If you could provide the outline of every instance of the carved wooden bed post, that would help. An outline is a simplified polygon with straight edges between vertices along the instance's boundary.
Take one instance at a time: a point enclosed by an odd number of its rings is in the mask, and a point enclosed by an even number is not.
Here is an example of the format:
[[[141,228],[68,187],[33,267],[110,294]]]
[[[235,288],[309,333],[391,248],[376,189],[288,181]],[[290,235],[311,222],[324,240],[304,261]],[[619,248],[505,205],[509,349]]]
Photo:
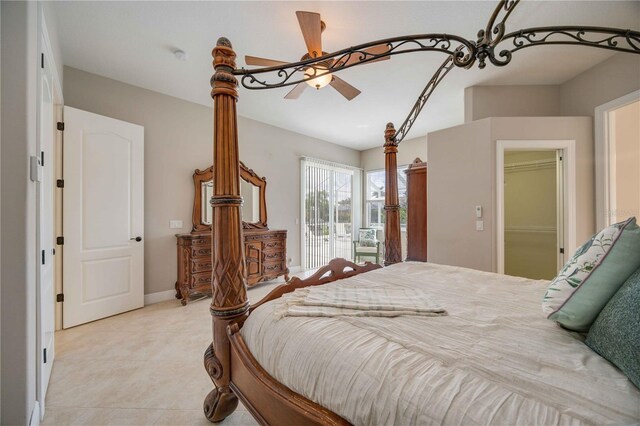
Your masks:
[[[231,72],[235,67],[235,54],[228,39],[220,38],[212,52],[215,72],[211,80],[212,90],[211,94],[214,100],[213,177],[214,188],[211,203],[213,208],[212,229],[212,256],[214,260],[212,276],[212,300],[210,309],[213,323],[213,343],[205,352],[205,367],[216,387],[206,397],[204,403],[204,412],[208,420],[215,422],[221,421],[235,410],[238,404],[238,400],[229,387],[230,381],[230,343],[225,329],[230,323],[245,318],[249,307],[247,297],[242,232],[240,184],[236,105],[238,96],[237,89],[237,81]]]
[[[385,204],[384,208],[386,213],[385,222],[385,257],[384,264],[389,265],[402,262],[401,249],[401,242],[400,221],[397,176],[397,162],[396,157],[398,150],[398,145],[395,139],[396,132],[393,123],[387,123],[385,133],[385,142],[384,146],[385,160],[385,179],[386,183],[385,196]]]

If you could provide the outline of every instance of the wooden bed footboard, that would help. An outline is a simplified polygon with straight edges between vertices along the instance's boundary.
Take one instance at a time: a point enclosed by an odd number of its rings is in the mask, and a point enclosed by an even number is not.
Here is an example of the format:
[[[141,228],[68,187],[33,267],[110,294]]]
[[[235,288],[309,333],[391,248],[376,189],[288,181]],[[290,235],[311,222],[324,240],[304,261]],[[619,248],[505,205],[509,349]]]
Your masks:
[[[258,363],[249,350],[239,331],[241,326],[235,323],[228,327],[227,331],[231,346],[231,371],[232,381],[230,385],[231,389],[257,421],[264,425],[349,425],[350,423],[336,414],[293,391],[276,380]]]
[[[342,258],[336,258],[331,260],[328,264],[320,268],[312,275],[305,279],[301,279],[297,277],[291,278],[288,282],[277,287],[269,293],[261,300],[257,303],[251,306],[249,313],[265,303],[278,298],[287,293],[292,292],[299,288],[324,284],[356,275],[373,270],[382,268],[381,265],[369,262],[365,262],[362,266]]]
[[[239,332],[246,317],[227,326],[227,333],[231,346],[231,389],[258,421],[265,424],[326,425],[348,425],[347,420],[293,391],[276,380],[263,368],[253,356]],[[362,266],[341,258],[337,258],[330,261],[328,265],[322,267],[309,277],[305,279],[294,277],[288,282],[277,287],[259,302],[251,307],[250,312],[262,305],[296,289],[312,286],[321,285],[381,268],[381,265],[367,262]]]

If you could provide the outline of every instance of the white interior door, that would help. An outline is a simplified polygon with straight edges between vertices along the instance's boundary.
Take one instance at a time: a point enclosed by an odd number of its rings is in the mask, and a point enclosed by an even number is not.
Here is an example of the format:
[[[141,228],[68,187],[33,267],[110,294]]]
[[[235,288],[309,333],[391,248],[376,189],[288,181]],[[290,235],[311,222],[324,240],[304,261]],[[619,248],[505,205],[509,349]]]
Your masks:
[[[38,361],[37,376],[37,399],[40,405],[40,415],[44,415],[44,403],[52,368],[54,356],[55,303],[54,236],[54,212],[53,208],[54,186],[54,166],[53,143],[55,135],[55,112],[53,100],[54,91],[52,74],[49,64],[44,61],[40,71],[40,96],[38,110],[39,117],[38,130],[38,147],[39,157],[35,159],[35,164],[38,169],[37,176],[37,237],[38,257],[40,266],[37,272],[37,280],[38,286],[36,296]]]
[[[144,303],[144,271],[143,208],[144,186],[143,177],[144,129],[140,126],[72,108],[64,107],[65,128],[64,135],[64,192],[63,209],[64,249],[63,272],[64,305],[63,310],[63,328],[70,327],[141,307]]]

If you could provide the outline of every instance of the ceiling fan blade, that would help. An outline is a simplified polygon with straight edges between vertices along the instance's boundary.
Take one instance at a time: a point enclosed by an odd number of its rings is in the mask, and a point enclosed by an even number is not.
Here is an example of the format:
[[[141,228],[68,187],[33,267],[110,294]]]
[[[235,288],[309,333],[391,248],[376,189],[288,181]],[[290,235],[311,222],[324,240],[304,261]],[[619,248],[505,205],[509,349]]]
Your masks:
[[[346,98],[346,99],[350,101],[361,93],[361,91],[351,85],[338,77],[334,75],[330,85]]]
[[[269,59],[258,57],[246,55],[245,58],[245,62],[247,65],[262,66],[275,66],[287,64],[287,62]]]
[[[364,50],[368,53],[379,55],[377,54],[383,54],[389,52],[389,46],[386,44],[382,44],[374,46],[373,46]],[[390,56],[385,56],[378,58],[371,62],[391,59],[390,58]]]
[[[383,54],[389,51],[389,47],[385,44],[381,44],[379,45],[373,46],[364,50],[364,52],[377,55],[379,54]],[[353,63],[360,62],[361,58],[363,55],[359,53],[355,53],[345,61],[340,61],[336,64],[343,67],[342,63],[344,62],[344,65],[348,65]],[[390,59],[390,56],[384,56],[368,61],[369,62],[376,62]]]
[[[306,82],[302,82],[293,87],[294,88],[283,98],[288,99],[297,99],[303,92],[306,88],[308,86]]]
[[[322,26],[320,14],[312,12],[296,11],[296,15],[298,19],[299,23],[309,54],[312,58],[322,56],[322,47],[321,38]]]

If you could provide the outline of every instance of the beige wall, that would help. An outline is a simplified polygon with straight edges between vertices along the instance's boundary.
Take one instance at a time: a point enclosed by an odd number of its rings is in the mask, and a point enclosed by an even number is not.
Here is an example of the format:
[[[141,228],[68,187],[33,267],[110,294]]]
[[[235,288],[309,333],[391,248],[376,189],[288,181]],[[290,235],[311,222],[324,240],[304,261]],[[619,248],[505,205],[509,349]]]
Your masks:
[[[493,215],[494,197],[492,190],[494,183],[495,149],[491,149],[490,137],[491,133],[491,122],[489,118],[446,129],[428,134],[427,150],[429,159],[427,199],[429,210],[427,218],[428,222],[428,258],[430,262],[460,266],[489,271],[493,270],[493,232],[490,219]],[[475,232],[475,205],[482,205],[485,222],[485,232]]]
[[[174,233],[190,232],[193,197],[192,175],[195,168],[207,168],[212,162],[212,108],[199,105],[71,68],[64,67],[64,93],[66,105],[145,126],[145,294],[173,289],[176,276],[176,250]],[[300,266],[300,225],[295,223],[300,215],[300,154],[356,166],[360,165],[360,152],[265,124],[239,116],[239,143],[241,160],[259,175],[267,178],[267,194],[268,222],[271,229],[288,229],[288,257],[292,258],[291,266]],[[184,229],[169,229],[169,222],[173,219],[184,220]]]
[[[36,188],[29,175],[29,157],[36,154],[36,90],[38,63],[37,36],[37,4],[33,2],[1,2],[1,101],[2,126],[1,131],[1,224],[2,232],[0,238],[2,256],[0,268],[1,272],[1,345],[3,349],[0,375],[2,379],[1,400],[2,409],[0,423],[4,425],[23,425],[28,423],[36,401],[36,255],[35,233],[36,215]]]
[[[615,206],[611,207],[616,211],[616,220],[620,221],[633,216],[640,219],[640,100],[612,112],[613,118],[612,122],[615,126],[615,165],[616,171]]]
[[[640,89],[640,56],[626,53],[617,53],[610,58],[582,73],[563,84],[560,89],[561,114],[567,116],[593,116],[596,107],[610,101]]]
[[[640,56],[624,53],[618,53],[560,85],[538,85],[474,86],[465,88],[465,122],[491,117],[584,116],[593,116],[595,107],[634,91],[640,89]]]
[[[405,140],[401,142],[398,149],[397,160],[398,166],[407,165],[411,163],[417,157],[421,158],[423,161],[427,161],[426,157],[427,153],[426,146],[426,136]],[[384,138],[380,139],[379,147],[372,148],[360,152],[360,166],[364,171],[384,169],[385,165],[385,161],[383,149]]]
[[[55,15],[55,11],[53,9],[55,6],[54,2],[46,1],[39,1],[38,4],[47,27],[49,40],[53,56],[53,62],[55,62],[55,69],[61,86],[63,83],[63,67],[61,51],[59,41],[58,39],[57,22]],[[45,60],[52,60],[49,58]]]
[[[594,176],[592,119],[588,117],[507,117],[480,120],[429,134],[427,147],[429,160],[428,199],[429,206],[428,229],[429,261],[491,271],[496,271],[496,251],[495,206],[496,200],[496,140],[562,140],[571,139],[576,140],[576,207],[578,214],[576,220],[577,243],[586,240],[594,231]],[[475,205],[483,206],[484,231],[475,231]]]
[[[465,88],[465,123],[468,122],[491,117],[523,117],[556,116],[560,115],[560,90],[558,85],[508,85],[506,86],[474,86]]]

